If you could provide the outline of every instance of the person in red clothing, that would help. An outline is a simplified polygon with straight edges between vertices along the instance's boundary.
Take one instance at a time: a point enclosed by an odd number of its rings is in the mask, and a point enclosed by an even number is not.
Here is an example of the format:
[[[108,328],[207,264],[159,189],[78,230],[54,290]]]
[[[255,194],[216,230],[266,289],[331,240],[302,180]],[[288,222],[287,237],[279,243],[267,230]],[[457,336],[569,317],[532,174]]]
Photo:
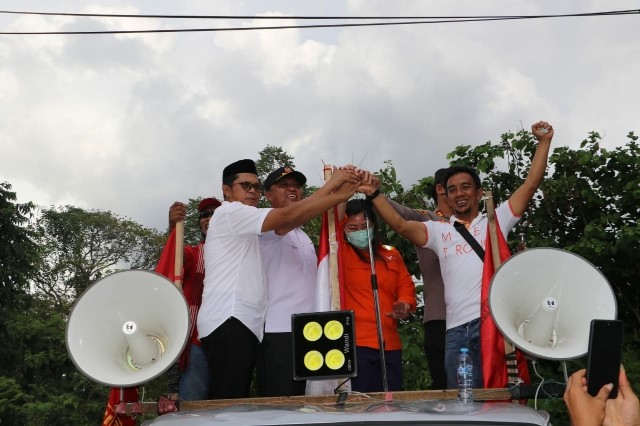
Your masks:
[[[208,399],[209,384],[210,376],[206,357],[198,336],[196,320],[202,299],[204,273],[203,247],[210,219],[221,203],[217,198],[204,198],[198,205],[199,228],[202,236],[201,240],[196,246],[184,246],[182,290],[189,307],[190,326],[188,343],[180,357],[179,364],[179,376],[178,393],[181,400],[203,400]],[[172,253],[175,253],[175,227],[176,223],[185,219],[187,209],[186,205],[180,202],[175,202],[169,209],[169,229],[173,232],[163,250],[157,271],[167,276],[173,274],[171,267],[167,272],[161,270],[162,258],[167,256],[172,260]]]
[[[402,389],[402,346],[397,327],[397,320],[406,318],[416,307],[415,286],[399,252],[393,247],[380,244],[377,237],[377,221],[370,204],[361,198],[347,201],[344,220],[340,221],[345,233],[345,240],[339,250],[343,267],[344,291],[344,308],[355,312],[356,353],[358,376],[351,379],[352,390],[362,392],[376,392],[383,391],[381,364],[374,298],[371,280],[371,266],[369,254],[369,238],[371,238],[374,256],[378,290],[388,387],[388,391],[397,391]],[[365,209],[370,221],[369,227],[371,232],[367,231]]]

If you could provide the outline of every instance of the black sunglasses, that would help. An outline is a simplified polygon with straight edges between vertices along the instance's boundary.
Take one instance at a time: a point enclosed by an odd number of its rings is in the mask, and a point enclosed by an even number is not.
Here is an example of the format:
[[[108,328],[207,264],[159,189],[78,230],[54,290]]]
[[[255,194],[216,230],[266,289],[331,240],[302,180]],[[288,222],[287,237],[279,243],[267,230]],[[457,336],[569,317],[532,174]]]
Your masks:
[[[242,189],[246,191],[250,191],[248,190],[253,189],[257,192],[261,192],[262,188],[261,184],[257,183],[253,184],[249,182],[236,182],[231,185],[241,185]]]
[[[214,211],[203,211],[199,213],[199,219],[207,218],[211,217],[214,213]]]

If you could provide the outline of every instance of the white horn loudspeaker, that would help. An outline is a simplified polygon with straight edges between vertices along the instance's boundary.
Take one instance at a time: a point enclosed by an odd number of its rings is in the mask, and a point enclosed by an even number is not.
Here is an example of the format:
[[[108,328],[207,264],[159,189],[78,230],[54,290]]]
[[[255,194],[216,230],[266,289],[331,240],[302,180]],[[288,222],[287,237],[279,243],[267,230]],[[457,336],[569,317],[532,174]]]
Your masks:
[[[169,368],[180,355],[187,341],[189,326],[188,308],[182,292],[169,280],[154,272],[139,270],[130,270],[111,274],[88,287],[77,300],[70,314],[66,329],[66,339],[67,349],[72,361],[81,373],[99,383],[113,387],[129,387],[138,385],[157,377]]]
[[[585,356],[588,350],[590,323],[592,319],[616,319],[617,307],[614,292],[603,274],[593,265],[582,257],[564,250],[551,248],[535,248],[525,250],[507,259],[499,268],[492,279],[489,295],[489,306],[496,325],[506,339],[531,357],[561,361]]]

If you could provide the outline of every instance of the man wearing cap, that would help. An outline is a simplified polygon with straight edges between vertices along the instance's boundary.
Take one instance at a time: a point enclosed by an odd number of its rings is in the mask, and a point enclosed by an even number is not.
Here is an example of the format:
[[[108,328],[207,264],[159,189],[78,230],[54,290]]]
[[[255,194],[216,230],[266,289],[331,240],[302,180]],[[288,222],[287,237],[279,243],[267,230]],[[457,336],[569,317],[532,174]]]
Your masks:
[[[267,289],[267,306],[265,318],[264,337],[258,349],[256,372],[258,395],[264,397],[279,396],[305,395],[306,381],[293,381],[293,366],[291,326],[291,314],[313,312],[317,266],[317,256],[312,242],[308,236],[299,226],[292,230],[284,234],[273,231],[263,233],[259,238]],[[282,208],[297,202],[303,198],[302,186],[306,183],[306,178],[303,174],[288,167],[280,167],[267,176],[264,185],[265,195],[272,208]]]
[[[219,200],[213,197],[203,199],[198,205],[199,226],[201,233],[201,240],[196,246],[185,246],[183,256],[183,270],[182,289],[189,308],[189,318],[190,330],[188,343],[179,360],[179,383],[178,388],[180,400],[203,400],[208,398],[209,384],[209,370],[205,353],[198,336],[196,321],[202,298],[204,274],[204,264],[203,249],[209,222],[214,212],[221,204]],[[173,279],[174,277],[173,262],[175,258],[175,227],[176,223],[185,219],[187,210],[186,205],[180,202],[174,202],[169,211],[169,229],[171,233],[168,241],[163,250],[158,267],[156,271]]]
[[[281,208],[257,208],[261,193],[261,187],[254,161],[246,159],[237,161],[224,168],[222,179],[223,203],[211,220],[204,249],[205,267],[206,271],[202,304],[198,317],[199,335],[206,353],[211,373],[209,399],[248,397],[252,378],[257,347],[263,336],[266,305],[266,283],[258,236],[269,231],[275,231],[282,236],[336,204],[351,198],[360,182],[360,176],[352,166],[335,171],[333,178],[311,196]]]
[[[431,389],[446,389],[447,385],[445,369],[445,351],[446,313],[444,293],[444,286],[437,254],[431,250],[415,245],[414,247],[417,255],[423,282],[424,314],[423,318],[424,340],[424,349],[430,375],[432,379]],[[415,210],[388,199],[393,208],[403,219],[421,222],[434,221],[447,221],[453,212],[448,202],[444,182],[444,178],[448,169],[444,168],[437,170],[434,176],[434,183],[430,194],[436,203],[435,211],[421,210]]]

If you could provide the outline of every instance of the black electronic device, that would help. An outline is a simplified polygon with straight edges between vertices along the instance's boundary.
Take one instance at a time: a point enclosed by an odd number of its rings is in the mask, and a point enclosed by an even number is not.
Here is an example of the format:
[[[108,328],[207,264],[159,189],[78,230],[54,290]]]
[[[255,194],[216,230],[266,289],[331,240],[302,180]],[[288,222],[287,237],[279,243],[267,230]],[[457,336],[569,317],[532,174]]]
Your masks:
[[[294,380],[312,380],[353,377],[357,375],[355,348],[354,311],[349,310],[339,311],[308,313],[292,315],[293,353],[294,367],[293,376]]]
[[[614,386],[609,395],[609,398],[616,398],[618,391],[618,385],[621,360],[622,345],[624,329],[623,322],[619,320],[605,320],[595,319],[591,321],[588,351],[587,372],[587,388],[590,395],[595,396],[605,384],[613,383]]]

